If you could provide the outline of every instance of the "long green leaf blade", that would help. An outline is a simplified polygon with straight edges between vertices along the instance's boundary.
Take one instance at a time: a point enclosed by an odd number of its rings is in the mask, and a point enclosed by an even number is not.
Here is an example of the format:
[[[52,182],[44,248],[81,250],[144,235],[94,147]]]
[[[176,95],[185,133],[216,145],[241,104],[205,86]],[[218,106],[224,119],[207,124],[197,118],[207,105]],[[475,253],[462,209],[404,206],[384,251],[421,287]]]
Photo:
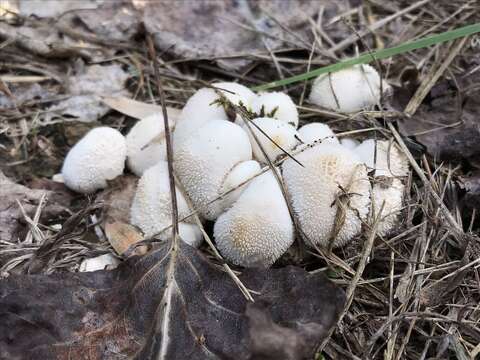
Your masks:
[[[261,91],[298,82],[307,80],[322,74],[337,71],[358,64],[364,64],[369,63],[377,59],[382,59],[387,58],[414,50],[422,48],[478,33],[480,32],[480,23],[476,23],[453,30],[408,42],[393,47],[367,53],[355,58],[349,59],[334,64],[319,68],[309,72],[287,78],[262,85],[252,88],[256,91]]]

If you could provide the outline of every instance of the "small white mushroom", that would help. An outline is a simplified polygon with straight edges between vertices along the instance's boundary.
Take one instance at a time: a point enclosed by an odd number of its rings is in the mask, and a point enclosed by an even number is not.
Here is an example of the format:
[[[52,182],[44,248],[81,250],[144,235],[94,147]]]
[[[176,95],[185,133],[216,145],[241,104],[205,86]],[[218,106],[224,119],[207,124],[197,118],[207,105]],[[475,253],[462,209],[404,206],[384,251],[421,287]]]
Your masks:
[[[203,240],[203,235],[198,225],[183,222],[179,222],[179,235],[182,240],[186,243],[193,247],[198,248]]]
[[[130,219],[132,224],[139,227],[146,236],[153,236],[172,224],[171,214],[172,210],[168,169],[168,165],[166,161],[160,161],[155,165],[146,170],[140,179],[138,183],[135,195],[130,210]],[[196,229],[189,224],[179,223],[179,236],[186,242],[193,246],[198,246],[201,240]],[[179,218],[186,216],[190,212],[186,201],[177,187],[176,192]],[[166,241],[171,235],[171,230],[166,230],[159,235],[159,239]]]
[[[250,127],[269,157],[272,161],[284,153],[279,147],[288,152],[294,148],[298,142],[297,137],[297,132],[293,126],[287,123],[271,118],[257,118],[252,120]],[[252,134],[244,124],[244,128],[249,135],[250,141],[251,142],[254,156],[257,160],[263,163],[267,163],[267,162],[260,148]],[[260,128],[265,134],[264,134],[257,128]],[[264,135],[267,133],[268,137]]]
[[[405,190],[405,186],[399,177],[403,177],[408,175],[409,169],[408,161],[406,157],[395,144],[387,141],[377,141],[370,139],[365,141],[356,148],[355,151],[363,162],[371,169],[375,169],[373,181],[372,194],[372,209],[371,213],[373,217],[377,216],[380,209],[383,205],[380,222],[377,229],[377,233],[382,236],[387,235],[394,227],[398,222],[398,217],[402,208],[403,196]]]
[[[300,166],[291,159],[287,159],[283,166],[283,177],[301,228],[309,240],[318,245],[328,248],[331,243],[335,247],[344,245],[361,231],[362,220],[368,216],[370,201],[370,184],[365,167],[353,152],[338,144],[324,143],[308,149],[301,153],[296,155],[297,160],[301,162],[305,167]]]
[[[208,122],[216,119],[229,120],[229,117],[222,105],[217,102],[220,97],[214,89],[210,88],[201,88],[187,101],[177,122],[174,137],[174,145],[180,144],[193,133]],[[232,83],[225,82],[211,85],[218,88],[219,90],[229,100],[237,106],[241,102],[246,106],[250,106],[255,94],[244,86],[236,83]],[[228,90],[223,92],[221,89]]]
[[[360,145],[355,148],[355,152],[366,165],[371,169],[375,169],[375,176],[381,176],[400,177],[408,175],[409,169],[408,159],[406,157],[399,149],[397,145],[388,141],[376,141],[373,139],[369,139],[362,142]],[[376,148],[376,159],[375,156],[375,146]]]
[[[141,176],[145,170],[162,160],[166,160],[165,130],[163,117],[161,113],[157,113],[142,119],[134,125],[126,136],[127,152],[127,164],[130,170],[138,176]],[[170,129],[173,129],[174,120],[169,117]]]
[[[233,204],[240,195],[243,190],[244,190],[247,183],[241,186],[238,186],[243,183],[259,172],[261,168],[259,162],[252,160],[247,160],[249,161],[244,161],[238,164],[230,171],[228,175],[225,179],[223,183],[221,188],[220,193],[224,193],[232,189],[236,189],[230,193],[226,195],[225,199],[226,204]]]
[[[313,83],[309,99],[310,102],[321,107],[337,111],[349,113],[359,111],[371,107],[379,102],[380,98],[381,79],[377,71],[372,67],[368,65],[355,65],[353,67],[327,74],[320,75]],[[386,82],[382,82],[383,91],[385,92],[389,86]]]
[[[311,123],[303,126],[298,130],[298,134],[300,139],[306,144],[311,144],[317,141],[322,143],[326,142],[331,143],[338,144],[339,142],[333,131],[332,131],[328,125],[319,123]]]
[[[101,270],[111,270],[117,267],[121,263],[116,257],[111,254],[105,254],[92,258],[84,259],[81,263],[79,268],[79,272],[91,272]]]
[[[215,241],[220,252],[225,258],[235,264],[247,267],[267,267],[273,264],[281,255],[285,253],[294,241],[294,231],[288,208],[280,188],[274,176],[270,171],[252,180],[248,186],[231,208],[221,215],[217,220],[214,227],[214,233]]]
[[[360,143],[360,142],[354,139],[350,138],[343,138],[340,140],[340,144],[346,148],[350,150],[354,150]]]
[[[251,107],[253,101],[256,97],[255,93],[245,86],[237,83],[229,82],[223,82],[219,83],[215,83],[211,85],[220,90],[225,97],[234,104],[237,105],[243,104],[247,109]],[[221,91],[225,89],[227,91]]]
[[[270,117],[289,124],[296,128],[298,127],[299,117],[296,106],[292,99],[287,94],[280,92],[271,92],[269,93],[261,93],[252,101],[252,110],[261,116],[266,117]],[[262,111],[263,109],[263,115],[260,115]]]
[[[117,130],[107,127],[99,127],[89,131],[68,153],[64,161],[62,169],[62,175],[66,186],[74,191],[82,193],[92,193],[99,189],[107,187],[107,180],[112,180],[123,173],[126,156],[126,142],[124,136]]]
[[[176,172],[194,206],[205,219],[212,220],[216,219],[224,210],[230,206],[235,197],[230,196],[210,203],[220,195],[223,183],[232,169],[237,165],[252,158],[252,151],[248,136],[241,127],[231,122],[223,120],[212,120],[200,128],[181,144],[174,149],[175,160],[174,164]]]

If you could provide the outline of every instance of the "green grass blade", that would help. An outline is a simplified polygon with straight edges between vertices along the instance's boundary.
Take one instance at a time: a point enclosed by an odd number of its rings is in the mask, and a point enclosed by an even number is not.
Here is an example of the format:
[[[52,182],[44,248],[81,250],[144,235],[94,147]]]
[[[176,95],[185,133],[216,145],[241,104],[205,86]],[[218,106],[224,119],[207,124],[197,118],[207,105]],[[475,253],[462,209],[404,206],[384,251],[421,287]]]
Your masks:
[[[382,59],[407,52],[463,37],[480,32],[480,23],[469,25],[453,30],[408,42],[392,47],[364,54],[356,58],[350,59],[316,69],[312,71],[262,85],[252,88],[257,91],[265,90],[298,82],[310,79],[319,75],[340,70],[358,64],[365,64],[373,61],[376,59]]]

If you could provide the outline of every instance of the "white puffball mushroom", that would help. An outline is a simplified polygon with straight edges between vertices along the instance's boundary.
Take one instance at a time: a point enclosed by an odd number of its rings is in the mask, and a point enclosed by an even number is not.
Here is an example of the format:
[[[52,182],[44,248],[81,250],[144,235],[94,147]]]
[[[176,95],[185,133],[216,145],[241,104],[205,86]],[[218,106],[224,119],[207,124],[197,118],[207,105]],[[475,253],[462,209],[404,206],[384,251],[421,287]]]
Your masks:
[[[230,196],[208,204],[220,195],[224,180],[236,165],[244,161],[251,160],[252,156],[252,150],[248,136],[241,127],[231,122],[223,120],[211,120],[195,132],[181,144],[174,149],[174,164],[177,175],[185,189],[194,206],[205,219],[212,220],[216,219],[235,199]]]
[[[287,94],[280,92],[264,92],[266,93],[261,93],[252,101],[252,108],[253,112],[260,114],[263,108],[263,117],[270,117],[291,125],[296,128],[298,127],[299,117],[296,106],[292,99]]]
[[[171,211],[172,211],[168,170],[168,164],[165,160],[160,162],[146,170],[140,179],[134,196],[130,210],[130,220],[133,225],[137,226],[141,229],[145,236],[153,236],[172,224]],[[179,223],[180,237],[193,246],[201,241],[193,228],[186,226],[187,224]],[[177,203],[179,218],[186,216],[190,213],[186,200],[178,189],[176,189]],[[165,241],[172,235],[170,229],[159,234],[159,239]]]
[[[193,247],[198,248],[203,240],[203,235],[198,225],[183,222],[179,222],[179,235],[182,240],[186,243]]]
[[[370,201],[370,184],[365,165],[357,158],[353,152],[338,144],[324,143],[308,149],[296,155],[296,159],[302,163],[304,167],[300,166],[290,158],[283,163],[283,177],[291,200],[291,204],[297,216],[301,228],[309,240],[322,247],[328,248],[332,239],[334,247],[342,246],[348,242],[361,231],[362,220],[368,216]]]
[[[243,85],[237,83],[231,82],[221,82],[212,84],[212,86],[220,90],[223,95],[230,101],[234,104],[237,105],[243,104],[247,109],[250,108],[253,101],[256,97],[256,94],[247,87]]]
[[[162,160],[167,160],[166,154],[165,133],[163,114],[153,114],[140,120],[134,125],[126,136],[127,154],[127,165],[132,172],[138,176],[141,176],[145,170]],[[170,128],[173,133],[173,127],[174,121],[169,117]]]
[[[174,144],[176,145],[181,143],[197,130],[208,122],[216,119],[229,120],[228,114],[226,113],[224,107],[220,104],[216,102],[221,98],[213,88],[201,88],[191,97],[187,101],[177,122],[174,134]],[[213,84],[226,98],[236,105],[242,102],[245,106],[250,107],[252,100],[256,95],[246,87],[237,83],[227,82]],[[223,92],[221,89],[228,90]]]
[[[64,161],[61,173],[63,177],[65,185],[72,190],[82,193],[92,193],[99,189],[107,187],[107,180],[112,180],[123,173],[126,156],[126,142],[124,136],[118,131],[112,128],[106,127],[99,127],[91,130],[69,151]]]
[[[253,124],[250,123],[250,127],[269,157],[272,161],[284,153],[277,145],[278,145],[287,152],[293,149],[297,145],[298,141],[296,137],[297,133],[296,129],[290,124],[271,118],[257,118],[252,120]],[[246,129],[246,125],[244,127],[249,136],[252,146],[254,158],[263,163],[268,163],[262,152],[253,135]],[[262,133],[258,128],[259,128],[270,137],[270,139]],[[270,141],[271,138],[274,142]]]
[[[396,144],[384,140],[376,141],[373,139],[369,139],[364,141],[358,146],[355,148],[355,152],[364,163],[371,169],[375,169],[375,176],[383,176],[396,177],[408,175],[409,169],[408,159],[406,157],[400,150]],[[376,159],[375,156],[375,146],[376,148]]]
[[[331,143],[338,144],[339,142],[333,131],[332,131],[328,125],[319,123],[311,123],[303,126],[298,130],[298,135],[301,140],[306,144],[311,144],[315,142],[319,142],[323,143],[326,142]]]
[[[225,179],[223,183],[221,188],[220,193],[224,193],[232,189],[237,188],[230,193],[225,196],[227,204],[233,204],[240,195],[243,190],[244,190],[248,183],[243,184],[245,185],[238,186],[243,183],[249,179],[256,174],[260,172],[261,168],[260,164],[254,160],[250,160],[241,162],[234,167],[229,173]]]
[[[116,257],[111,254],[105,254],[92,258],[84,259],[81,263],[79,268],[79,272],[91,272],[101,270],[111,270],[117,267],[121,263]]]
[[[214,224],[214,237],[219,251],[226,259],[235,264],[247,267],[267,267],[273,264],[281,255],[285,253],[294,241],[294,230],[286,202],[276,179],[271,171],[259,176],[251,181],[248,186],[231,208],[222,214]]]
[[[348,113],[359,111],[376,105],[380,100],[381,79],[377,71],[369,65],[355,65],[355,66],[335,72],[321,75],[315,79],[309,97],[311,103],[327,109]],[[382,84],[384,92],[390,87],[385,81]]]
[[[350,150],[354,150],[360,143],[360,142],[354,139],[350,138],[343,138],[340,140],[340,144],[346,148]]]
[[[377,234],[384,236],[388,234],[395,226],[398,222],[398,217],[402,208],[404,190],[405,186],[399,177],[407,176],[409,171],[408,159],[406,157],[395,144],[388,141],[377,141],[370,139],[361,143],[355,150],[362,161],[371,169],[375,169],[373,181],[372,194],[372,216],[376,217],[382,206],[383,208],[380,221],[377,230]]]

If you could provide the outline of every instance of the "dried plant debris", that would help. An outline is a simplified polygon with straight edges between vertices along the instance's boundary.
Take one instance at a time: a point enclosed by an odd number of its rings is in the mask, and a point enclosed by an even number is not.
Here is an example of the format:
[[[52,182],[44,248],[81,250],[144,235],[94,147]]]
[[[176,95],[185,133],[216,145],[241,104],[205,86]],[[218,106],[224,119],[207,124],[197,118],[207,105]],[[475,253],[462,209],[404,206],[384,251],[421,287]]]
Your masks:
[[[298,360],[313,356],[316,346],[334,325],[345,300],[342,292],[321,274],[311,275],[301,269],[293,267],[264,271],[260,270],[245,271],[239,278],[255,295],[256,303],[247,305],[247,301],[228,275],[215,266],[196,250],[180,242],[179,247],[172,251],[168,242],[142,257],[132,257],[115,271],[99,271],[87,274],[40,275],[29,277],[10,277],[0,283],[0,358],[30,358],[35,357],[63,359],[83,358],[87,352],[89,359],[116,359],[127,356],[142,359],[152,359],[156,352],[163,359],[273,359],[272,355],[279,355],[283,359]],[[266,354],[265,343],[259,343],[258,339],[270,339],[279,335],[283,342],[270,340],[270,353]]]
[[[398,124],[404,136],[414,136],[421,144],[425,145],[430,155],[441,161],[467,162],[476,167],[480,167],[480,130],[479,126],[480,112],[480,89],[478,85],[480,78],[480,71],[478,67],[472,71],[467,71],[461,76],[445,80],[435,85],[427,98],[412,118],[405,119]]]
[[[49,108],[49,112],[45,116],[45,120],[48,121],[55,117],[61,116],[72,117],[83,122],[91,122],[96,121],[108,112],[109,107],[101,102],[101,96],[128,96],[128,91],[124,88],[126,80],[129,78],[129,74],[123,70],[121,66],[117,64],[108,65],[104,66],[98,65],[85,66],[82,62],[78,62],[76,73],[68,78],[68,89],[70,97]]]
[[[42,220],[47,219],[51,219],[65,213],[67,210],[66,204],[68,200],[64,198],[63,201],[52,202],[51,199],[55,198],[55,194],[48,190],[32,189],[15,183],[9,179],[0,171],[0,240],[7,242],[16,242],[22,237],[26,236],[26,231],[29,225],[28,220],[31,220],[37,211]]]

